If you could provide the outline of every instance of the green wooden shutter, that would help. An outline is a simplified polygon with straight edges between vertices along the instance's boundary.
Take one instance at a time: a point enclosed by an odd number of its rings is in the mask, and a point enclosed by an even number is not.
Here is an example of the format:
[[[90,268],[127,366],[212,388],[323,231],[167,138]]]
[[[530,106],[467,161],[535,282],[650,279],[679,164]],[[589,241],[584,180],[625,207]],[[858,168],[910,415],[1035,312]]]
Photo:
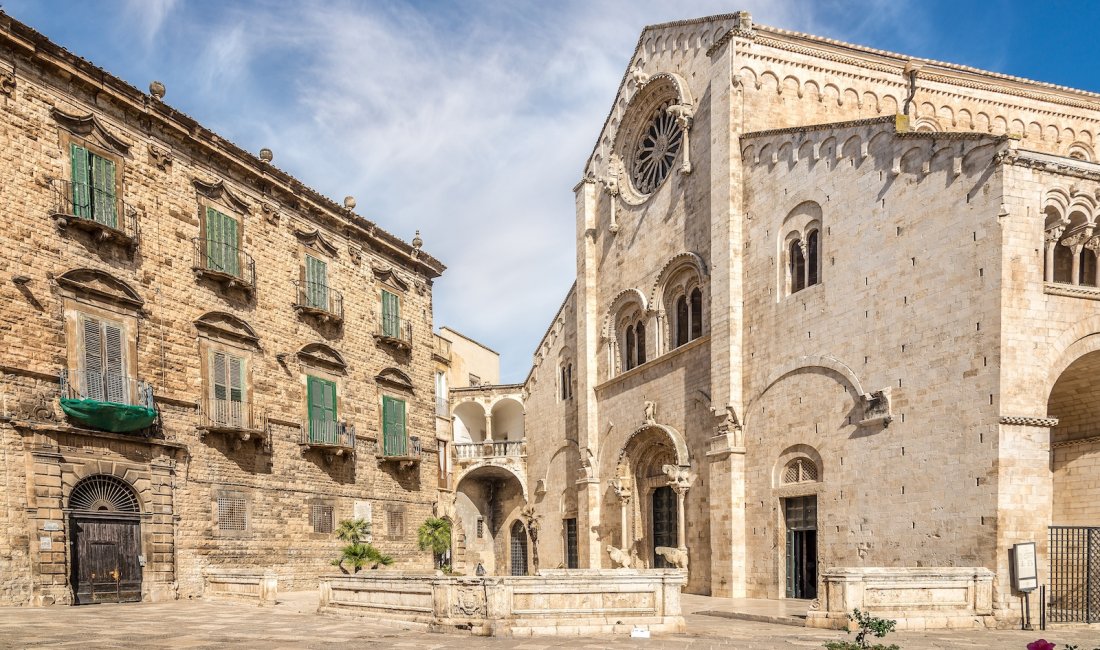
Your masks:
[[[387,456],[406,456],[407,446],[405,415],[405,401],[383,396],[383,453]]]
[[[307,306],[319,309],[329,310],[327,279],[327,264],[322,260],[306,255],[306,294]]]
[[[238,225],[235,219],[211,207],[206,208],[206,246],[207,268],[240,277],[240,262],[238,248]]]
[[[336,387],[334,382],[310,376],[307,380],[308,405],[310,425],[310,441],[333,444],[338,441],[336,395]]]
[[[89,161],[87,150],[76,144],[71,144],[70,150],[71,158],[71,165],[72,215],[83,218],[91,218],[92,214]]]
[[[382,310],[383,334],[388,337],[399,338],[400,332],[399,301],[397,295],[383,289],[382,294]]]
[[[130,404],[129,386],[123,371],[122,329],[109,323],[104,323],[103,347],[107,398],[107,402]]]
[[[104,401],[103,363],[102,328],[101,322],[96,319],[84,317],[83,322],[84,346],[84,355],[82,373],[83,382],[78,382],[78,386],[82,385],[84,389],[83,397],[99,401]]]
[[[96,221],[112,228],[117,228],[118,217],[117,210],[115,175],[115,162],[89,152],[88,156],[91,168],[92,218]]]

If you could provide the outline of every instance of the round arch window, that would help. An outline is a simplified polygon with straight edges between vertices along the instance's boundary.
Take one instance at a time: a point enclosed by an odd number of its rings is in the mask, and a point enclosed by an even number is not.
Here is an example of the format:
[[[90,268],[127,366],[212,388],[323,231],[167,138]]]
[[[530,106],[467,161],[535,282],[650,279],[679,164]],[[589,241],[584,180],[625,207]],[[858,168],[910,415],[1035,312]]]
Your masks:
[[[674,102],[670,99],[658,106],[653,112],[636,140],[632,153],[630,175],[634,188],[643,195],[649,195],[667,178],[682,147],[684,134],[681,124],[669,110]]]

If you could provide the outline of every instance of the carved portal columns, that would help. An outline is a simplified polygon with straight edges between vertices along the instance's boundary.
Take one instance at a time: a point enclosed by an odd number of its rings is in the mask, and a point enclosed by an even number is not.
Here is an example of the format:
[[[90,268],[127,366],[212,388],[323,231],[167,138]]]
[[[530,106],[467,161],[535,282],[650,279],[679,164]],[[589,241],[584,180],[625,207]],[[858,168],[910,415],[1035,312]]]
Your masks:
[[[621,512],[621,549],[628,552],[633,545],[634,541],[633,536],[630,532],[629,521],[629,516],[633,494],[632,480],[628,477],[620,477],[610,480],[611,486],[620,500]]]
[[[679,548],[686,551],[686,524],[685,501],[686,493],[698,476],[690,468],[673,465],[664,465],[662,469],[669,480],[669,485],[677,495],[677,539]]]

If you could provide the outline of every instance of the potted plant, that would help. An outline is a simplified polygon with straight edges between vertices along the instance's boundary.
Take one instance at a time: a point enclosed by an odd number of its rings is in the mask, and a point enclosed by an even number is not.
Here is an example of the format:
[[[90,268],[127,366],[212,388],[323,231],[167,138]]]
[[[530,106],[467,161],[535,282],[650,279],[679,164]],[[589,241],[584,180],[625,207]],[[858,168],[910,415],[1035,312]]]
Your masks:
[[[418,529],[417,533],[418,539],[418,545],[421,551],[432,551],[437,569],[443,570],[445,566],[450,567],[446,557],[451,547],[452,528],[449,520],[430,516]]]

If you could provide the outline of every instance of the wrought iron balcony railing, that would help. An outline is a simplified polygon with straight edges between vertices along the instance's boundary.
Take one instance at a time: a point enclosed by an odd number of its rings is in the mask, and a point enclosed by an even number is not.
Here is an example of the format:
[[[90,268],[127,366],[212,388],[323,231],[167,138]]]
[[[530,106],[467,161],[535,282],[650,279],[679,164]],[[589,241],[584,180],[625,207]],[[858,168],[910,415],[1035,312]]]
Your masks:
[[[293,281],[296,288],[296,301],[294,306],[299,312],[319,317],[324,321],[332,320],[337,321],[342,321],[344,317],[342,293],[323,283],[308,281]]]
[[[453,445],[456,458],[461,460],[468,459],[478,459],[496,457],[519,457],[525,455],[525,439],[516,441],[490,441],[471,443],[457,443]]]
[[[239,431],[259,431],[263,430],[264,419],[251,402],[207,397],[202,400],[201,409],[201,427],[208,430]]]
[[[143,407],[154,409],[153,392],[152,387],[147,383],[127,376],[121,373],[87,370],[70,373],[63,369],[60,374],[61,394],[65,398],[92,400],[100,402]]]
[[[76,182],[59,179],[53,179],[50,184],[54,194],[54,204],[50,215],[60,227],[72,226],[93,232],[97,239],[112,239],[129,246],[136,245],[138,236],[137,211],[116,195],[114,191],[96,187],[86,182]]]
[[[356,442],[355,426],[343,421],[337,421],[317,418],[307,419],[303,422],[300,444],[307,447],[328,447],[354,450]]]
[[[231,244],[210,239],[194,238],[193,243],[194,259],[192,268],[196,274],[210,277],[232,288],[241,288],[251,291],[256,287],[255,266],[253,257]]]

